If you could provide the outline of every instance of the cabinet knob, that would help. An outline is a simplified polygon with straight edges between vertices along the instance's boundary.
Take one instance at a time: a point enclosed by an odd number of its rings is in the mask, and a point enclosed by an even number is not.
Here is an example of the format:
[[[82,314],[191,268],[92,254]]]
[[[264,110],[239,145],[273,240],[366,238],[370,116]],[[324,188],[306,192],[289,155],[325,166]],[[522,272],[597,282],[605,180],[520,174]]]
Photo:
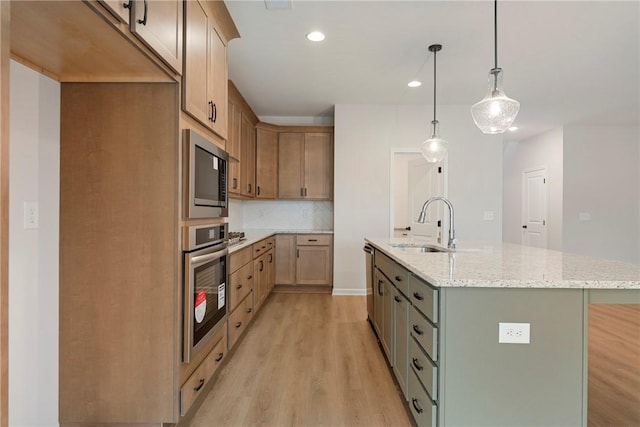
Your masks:
[[[236,284],[236,289],[238,290],[242,288],[243,286],[242,284],[238,284],[237,286]]]
[[[420,301],[424,300],[424,297],[420,294],[416,292],[414,292],[413,295],[416,299]]]
[[[418,359],[414,358],[412,359],[412,363],[414,366],[418,371],[422,371],[424,368],[424,367],[420,365]]]
[[[198,385],[199,386],[194,387],[194,391],[199,391],[203,386],[205,382],[205,380],[204,379],[200,379]]]
[[[238,322],[235,324],[235,328],[240,328],[242,324],[242,322]]]

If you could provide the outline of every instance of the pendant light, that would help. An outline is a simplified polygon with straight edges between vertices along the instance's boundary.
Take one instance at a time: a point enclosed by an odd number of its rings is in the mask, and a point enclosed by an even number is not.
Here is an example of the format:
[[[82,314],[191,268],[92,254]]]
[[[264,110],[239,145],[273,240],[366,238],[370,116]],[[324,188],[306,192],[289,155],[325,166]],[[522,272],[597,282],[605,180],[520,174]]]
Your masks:
[[[502,88],[502,69],[498,67],[497,54],[497,0],[494,0],[494,68],[489,71],[488,91],[485,97],[471,107],[471,112],[474,122],[483,133],[488,134],[497,134],[505,132],[511,125],[515,119],[519,111],[520,103],[517,101],[508,97]]]
[[[431,163],[437,163],[443,160],[447,152],[448,142],[443,139],[439,136],[439,123],[436,118],[436,53],[442,49],[442,45],[438,44],[435,44],[428,47],[428,51],[433,52],[434,58],[434,91],[433,95],[434,99],[434,109],[433,107],[434,115],[433,120],[431,123],[431,137],[421,143],[421,151],[426,160]]]

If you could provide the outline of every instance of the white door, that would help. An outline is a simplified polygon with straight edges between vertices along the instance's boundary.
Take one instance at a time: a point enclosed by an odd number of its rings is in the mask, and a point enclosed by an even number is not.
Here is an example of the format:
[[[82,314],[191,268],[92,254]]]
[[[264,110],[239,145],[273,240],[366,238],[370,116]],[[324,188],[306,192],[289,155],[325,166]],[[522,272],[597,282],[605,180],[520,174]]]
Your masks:
[[[438,221],[442,221],[444,208],[443,203],[437,202],[429,206],[426,218],[425,223],[421,224],[417,222],[421,210],[423,205],[430,197],[444,196],[443,163],[429,163],[423,158],[420,159],[410,160],[408,164],[408,188],[409,192],[408,197],[408,222],[411,227],[411,234],[415,236],[428,237],[441,237],[441,231],[443,228],[443,222],[438,228]]]
[[[547,209],[546,172],[546,168],[539,168],[534,170],[525,170],[523,173],[523,203],[522,244],[526,246],[531,246],[543,248],[547,248],[546,223]]]

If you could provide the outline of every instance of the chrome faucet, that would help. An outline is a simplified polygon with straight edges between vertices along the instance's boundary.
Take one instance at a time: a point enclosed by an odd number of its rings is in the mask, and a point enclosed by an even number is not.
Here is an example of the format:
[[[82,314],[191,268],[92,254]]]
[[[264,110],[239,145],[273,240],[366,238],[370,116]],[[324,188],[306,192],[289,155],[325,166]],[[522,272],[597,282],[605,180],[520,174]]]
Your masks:
[[[439,200],[443,202],[448,206],[449,212],[449,236],[447,248],[451,249],[455,249],[456,244],[454,222],[454,209],[450,201],[443,197],[432,197],[425,202],[420,213],[419,217],[417,221],[420,223],[424,223],[426,218],[426,210],[430,204],[434,202]]]

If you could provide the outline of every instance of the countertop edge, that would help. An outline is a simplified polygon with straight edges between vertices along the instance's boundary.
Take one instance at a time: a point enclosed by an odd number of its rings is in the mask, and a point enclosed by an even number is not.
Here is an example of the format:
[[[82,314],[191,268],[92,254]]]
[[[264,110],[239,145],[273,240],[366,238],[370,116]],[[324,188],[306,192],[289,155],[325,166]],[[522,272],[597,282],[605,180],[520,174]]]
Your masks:
[[[236,244],[230,245],[228,248],[230,254],[234,253],[252,245],[264,239],[280,234],[326,234],[333,235],[333,230],[270,230],[249,229],[245,230],[239,230],[245,232],[246,239]]]

